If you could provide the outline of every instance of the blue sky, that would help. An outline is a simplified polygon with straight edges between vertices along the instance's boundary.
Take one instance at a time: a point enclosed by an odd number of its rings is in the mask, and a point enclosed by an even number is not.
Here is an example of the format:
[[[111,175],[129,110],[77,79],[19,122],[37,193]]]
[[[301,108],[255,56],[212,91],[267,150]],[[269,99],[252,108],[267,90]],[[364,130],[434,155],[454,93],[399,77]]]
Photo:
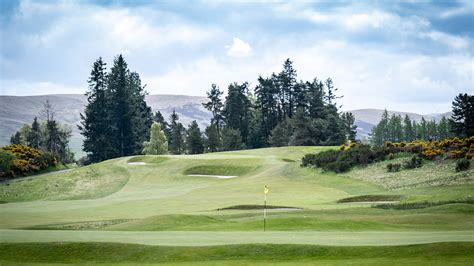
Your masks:
[[[340,102],[345,110],[361,108],[378,108],[425,113],[450,111],[451,100],[460,92],[474,93],[473,74],[474,4],[469,1],[296,1],[292,2],[216,1],[0,1],[0,95],[29,95],[85,92],[92,62],[101,55],[110,66],[115,55],[123,54],[132,70],[138,71],[150,94],[172,94],[203,95],[213,82],[225,89],[229,83],[247,81],[254,85],[259,74],[265,76],[280,70],[284,59],[291,58],[301,80],[332,78],[343,97]]]

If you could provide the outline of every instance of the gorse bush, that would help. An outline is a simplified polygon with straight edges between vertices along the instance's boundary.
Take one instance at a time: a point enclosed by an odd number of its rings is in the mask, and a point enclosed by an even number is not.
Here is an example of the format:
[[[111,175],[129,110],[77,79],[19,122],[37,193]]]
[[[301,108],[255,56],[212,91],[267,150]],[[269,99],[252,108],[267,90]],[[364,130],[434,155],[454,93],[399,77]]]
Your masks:
[[[403,163],[403,167],[406,169],[413,169],[422,167],[423,162],[422,158],[417,155],[413,155],[409,160],[405,160]]]
[[[465,171],[467,171],[470,167],[470,160],[466,158],[462,158],[456,161],[456,166],[455,168],[456,172]]]
[[[55,156],[51,153],[42,151],[28,146],[15,144],[11,144],[0,149],[1,153],[2,163],[0,163],[1,171],[0,169],[1,176],[6,177],[14,177],[18,175],[27,175],[47,168],[53,166],[57,166],[57,160]],[[9,160],[10,163],[3,164],[3,160]],[[13,161],[11,156],[13,156]]]
[[[302,167],[314,167],[321,168],[324,170],[340,173],[349,171],[354,165],[366,165],[378,161],[385,160],[388,153],[383,148],[371,147],[370,145],[351,143],[353,144],[342,146],[340,150],[330,150],[321,152],[317,154],[308,154],[303,157],[302,162]]]
[[[396,172],[400,171],[401,167],[401,164],[397,163],[389,163],[386,167],[388,172]]]
[[[464,158],[472,159],[474,156],[474,136],[462,139],[456,137],[451,139],[447,139],[434,141],[424,141],[418,140],[410,142],[401,142],[397,143],[389,142],[385,142],[384,147],[389,153],[393,153],[406,152],[418,154],[426,159],[432,160],[436,158],[455,159]]]

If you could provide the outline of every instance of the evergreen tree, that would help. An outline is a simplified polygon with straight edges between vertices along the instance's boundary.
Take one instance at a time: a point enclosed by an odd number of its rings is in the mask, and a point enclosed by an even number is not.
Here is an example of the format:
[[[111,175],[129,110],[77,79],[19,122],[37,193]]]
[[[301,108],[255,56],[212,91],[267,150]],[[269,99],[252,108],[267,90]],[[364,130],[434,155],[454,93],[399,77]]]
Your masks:
[[[288,146],[290,142],[292,134],[293,134],[293,129],[291,125],[288,121],[289,120],[284,120],[278,124],[271,132],[271,135],[269,139],[269,144],[273,147],[277,147]]]
[[[184,139],[183,135],[185,134],[183,125],[182,124],[177,121],[179,121],[179,117],[173,108],[173,111],[170,117],[171,141],[171,144],[170,149],[171,153],[176,154],[182,154],[184,151]]]
[[[452,103],[452,115],[450,120],[450,124],[452,131],[456,136],[465,137],[469,137],[474,135],[474,95],[470,95],[466,93],[462,94],[457,95]]]
[[[113,127],[110,122],[111,115],[108,110],[109,104],[107,97],[107,82],[106,65],[100,57],[94,62],[88,83],[89,85],[89,89],[86,93],[88,103],[85,109],[85,113],[80,115],[81,119],[81,123],[78,127],[84,137],[83,149],[88,155],[90,161],[97,162],[111,158],[114,156],[114,149],[111,137]]]
[[[389,134],[387,134],[388,130],[389,116],[387,110],[385,109],[383,113],[380,121],[373,129],[371,135],[371,142],[375,145],[380,145],[384,144],[384,142],[388,140],[389,136]]]
[[[161,128],[160,124],[156,122],[154,122],[151,127],[150,134],[150,140],[143,143],[143,153],[147,155],[156,155],[167,154],[168,152],[168,142],[164,132]]]
[[[248,83],[245,82],[240,85],[236,83],[230,84],[228,88],[228,93],[223,111],[227,127],[237,130],[241,133],[241,137],[244,143],[247,141],[249,134],[250,110],[250,102],[247,96],[248,87]]]
[[[331,78],[327,78],[325,82],[326,92],[324,96],[327,104],[330,105],[334,105],[336,99],[342,98],[342,96],[336,96],[337,88],[335,88],[333,82]]]
[[[20,131],[18,131],[10,137],[10,144],[22,144],[21,141],[21,135]]]
[[[268,137],[272,129],[278,124],[279,120],[278,99],[277,100],[278,89],[275,80],[271,78],[265,79],[260,76],[258,79],[258,84],[255,89],[256,103],[256,109],[258,113],[258,117],[259,125],[258,135],[261,139],[264,146],[266,146],[268,141]]]
[[[346,112],[342,114],[342,119],[344,123],[345,133],[347,137],[348,140],[355,141],[357,133],[357,127],[355,124],[355,119],[354,115],[350,112]]]
[[[239,150],[244,148],[244,144],[242,143],[242,139],[241,134],[238,129],[229,128],[225,127],[223,130],[222,135],[222,149],[225,151]]]
[[[314,119],[326,119],[325,108],[325,97],[324,86],[322,82],[316,78],[311,82],[305,82],[308,89],[308,98],[307,96],[308,102],[309,116]]]
[[[392,114],[389,120],[388,127],[388,131],[389,137],[386,139],[390,141],[397,142],[402,141],[403,137],[403,133],[402,120],[400,115]]]
[[[216,152],[220,150],[222,145],[222,143],[220,135],[215,125],[211,125],[207,127],[206,128],[205,132],[206,138],[206,142],[205,140],[206,147],[206,151],[209,152]]]
[[[165,135],[168,141],[169,140],[171,139],[171,131],[169,123],[165,120],[161,112],[160,111],[156,111],[154,115],[152,120],[155,122],[159,123],[161,128],[165,134]]]
[[[27,141],[29,146],[30,146],[36,149],[40,149],[42,147],[41,136],[40,126],[37,120],[37,117],[35,117],[33,122],[31,126],[31,130],[28,135],[28,139]]]
[[[434,121],[436,120],[432,120],[427,122],[427,135],[426,139],[429,140],[434,140],[439,139],[438,132],[437,123]]]
[[[322,137],[323,133],[317,134],[317,129],[312,122],[310,118],[306,116],[303,109],[298,109],[295,114],[292,120],[293,134],[290,141],[290,145],[297,146],[306,146],[319,145],[323,141]],[[322,128],[319,128],[321,132],[326,131],[326,127]]]
[[[280,89],[280,98],[281,104],[283,111],[283,115],[282,119],[285,119],[286,117],[291,118],[296,108],[295,99],[295,94],[296,76],[297,78],[296,70],[292,67],[293,62],[288,58],[283,65],[283,70],[279,73],[278,78],[278,82]]]
[[[439,122],[438,125],[437,130],[439,139],[446,139],[451,137],[451,131],[448,119],[447,118],[443,116]]]
[[[405,115],[403,122],[403,140],[408,141],[413,141],[415,138],[415,133],[413,127],[412,122],[408,115]]]
[[[417,138],[421,140],[425,140],[428,139],[427,128],[427,123],[423,116],[419,124],[418,123],[417,132]]]
[[[215,125],[218,133],[219,133],[223,125],[223,121],[222,110],[223,106],[224,106],[222,102],[221,97],[223,93],[224,92],[220,91],[216,84],[212,84],[211,89],[207,92],[207,96],[209,100],[207,103],[203,103],[203,106],[212,113],[211,125]]]
[[[198,125],[196,121],[194,120],[189,126],[187,133],[187,137],[186,141],[188,153],[191,154],[202,154],[204,151],[204,146],[202,136],[202,134]]]

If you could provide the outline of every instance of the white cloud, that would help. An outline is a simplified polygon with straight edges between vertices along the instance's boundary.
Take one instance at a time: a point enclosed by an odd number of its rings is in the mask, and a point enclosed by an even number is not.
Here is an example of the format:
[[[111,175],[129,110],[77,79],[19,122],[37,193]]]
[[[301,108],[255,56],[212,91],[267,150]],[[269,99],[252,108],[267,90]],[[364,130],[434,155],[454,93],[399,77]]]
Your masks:
[[[226,54],[232,57],[240,57],[238,58],[248,57],[252,55],[252,49],[250,45],[246,42],[236,37],[234,37],[231,45],[227,47],[228,49]]]
[[[0,95],[12,95],[21,96],[51,94],[83,94],[85,90],[83,88],[60,84],[55,83],[47,81],[33,82],[29,82],[24,80],[18,79],[0,79]]]

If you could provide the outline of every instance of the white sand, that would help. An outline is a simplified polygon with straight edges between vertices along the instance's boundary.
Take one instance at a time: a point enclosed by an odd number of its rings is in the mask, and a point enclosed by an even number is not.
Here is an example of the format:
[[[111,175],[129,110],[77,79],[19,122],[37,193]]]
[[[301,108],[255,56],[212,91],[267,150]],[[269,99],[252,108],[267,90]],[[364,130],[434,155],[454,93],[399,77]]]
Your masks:
[[[192,175],[188,175],[186,176],[199,177],[213,177],[221,179],[228,179],[235,178],[238,176],[230,176],[214,175],[208,175],[194,174],[190,174]]]
[[[146,163],[144,162],[129,162],[126,164],[133,165],[146,165]]]

